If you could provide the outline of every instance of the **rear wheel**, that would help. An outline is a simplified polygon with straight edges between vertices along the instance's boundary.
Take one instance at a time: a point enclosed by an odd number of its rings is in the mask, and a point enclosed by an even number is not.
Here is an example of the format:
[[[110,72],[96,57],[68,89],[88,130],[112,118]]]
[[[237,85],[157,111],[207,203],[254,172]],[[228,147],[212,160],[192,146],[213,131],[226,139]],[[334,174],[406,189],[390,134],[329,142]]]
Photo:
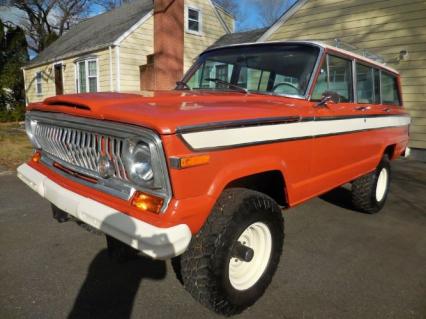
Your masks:
[[[386,201],[389,189],[391,173],[389,158],[385,155],[375,171],[359,178],[352,183],[352,202],[355,208],[361,211],[372,214],[380,211],[383,207]]]
[[[257,301],[263,294],[270,283],[278,265],[282,250],[284,234],[282,213],[280,207],[269,197],[261,193],[245,189],[226,189],[215,206],[203,229],[194,237],[187,251],[181,258],[181,273],[185,287],[195,299],[212,310],[223,315],[231,315],[239,313]]]

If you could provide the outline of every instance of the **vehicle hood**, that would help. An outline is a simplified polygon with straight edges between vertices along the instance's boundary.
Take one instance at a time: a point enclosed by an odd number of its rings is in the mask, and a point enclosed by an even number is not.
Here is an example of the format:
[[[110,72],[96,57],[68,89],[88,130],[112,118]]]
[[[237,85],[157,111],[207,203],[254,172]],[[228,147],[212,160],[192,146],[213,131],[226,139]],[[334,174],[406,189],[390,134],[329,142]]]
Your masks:
[[[296,106],[306,104],[304,100],[282,97],[254,94],[244,94],[237,92],[198,92],[176,91],[158,91],[160,92],[120,93],[94,93],[65,95],[49,98],[39,103],[30,104],[27,109],[31,111],[33,110],[64,113],[77,116],[137,125],[149,128],[161,134],[174,134],[180,128],[207,124],[240,120],[265,119],[278,117],[299,116]]]

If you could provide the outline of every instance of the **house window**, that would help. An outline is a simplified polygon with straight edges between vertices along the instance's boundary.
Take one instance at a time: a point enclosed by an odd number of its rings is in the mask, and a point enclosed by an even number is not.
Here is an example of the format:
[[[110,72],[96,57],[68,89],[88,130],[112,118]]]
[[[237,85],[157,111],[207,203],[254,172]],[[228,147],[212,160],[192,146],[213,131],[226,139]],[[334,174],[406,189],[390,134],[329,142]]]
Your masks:
[[[36,75],[36,94],[38,95],[42,95],[42,72],[37,72]]]
[[[186,26],[187,32],[193,33],[200,34],[202,29],[202,21],[201,12],[199,9],[187,7],[187,22]]]
[[[81,61],[77,62],[77,90],[79,93],[92,92],[98,92],[98,68],[96,59],[88,59]]]

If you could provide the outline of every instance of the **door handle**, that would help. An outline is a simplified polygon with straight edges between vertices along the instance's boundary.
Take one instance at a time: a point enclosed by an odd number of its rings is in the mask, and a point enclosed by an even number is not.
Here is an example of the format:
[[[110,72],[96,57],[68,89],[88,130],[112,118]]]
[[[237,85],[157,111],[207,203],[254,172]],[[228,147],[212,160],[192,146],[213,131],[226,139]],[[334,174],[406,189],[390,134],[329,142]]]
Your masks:
[[[371,106],[358,106],[360,107],[356,107],[355,110],[358,111],[366,111],[371,109]]]
[[[385,112],[391,112],[391,108],[386,108],[382,110]]]

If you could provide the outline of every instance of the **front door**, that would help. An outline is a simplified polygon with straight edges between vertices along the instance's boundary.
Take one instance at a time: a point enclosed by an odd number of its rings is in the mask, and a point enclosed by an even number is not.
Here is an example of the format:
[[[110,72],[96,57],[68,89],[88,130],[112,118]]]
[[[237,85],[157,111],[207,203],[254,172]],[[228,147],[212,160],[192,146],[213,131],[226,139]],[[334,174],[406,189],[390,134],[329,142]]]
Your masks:
[[[357,165],[363,158],[363,140],[354,132],[353,125],[359,125],[363,120],[364,112],[357,111],[354,101],[352,60],[341,57],[329,55],[323,65],[312,96],[312,100],[320,100],[324,96],[332,96],[334,101],[322,106],[315,106],[315,123],[316,131],[313,145],[312,186],[313,194],[319,194],[326,189],[330,189],[344,182],[357,175]]]
[[[56,64],[54,65],[55,83],[55,87],[56,95],[61,95],[64,93],[63,90],[63,77],[62,64]]]

